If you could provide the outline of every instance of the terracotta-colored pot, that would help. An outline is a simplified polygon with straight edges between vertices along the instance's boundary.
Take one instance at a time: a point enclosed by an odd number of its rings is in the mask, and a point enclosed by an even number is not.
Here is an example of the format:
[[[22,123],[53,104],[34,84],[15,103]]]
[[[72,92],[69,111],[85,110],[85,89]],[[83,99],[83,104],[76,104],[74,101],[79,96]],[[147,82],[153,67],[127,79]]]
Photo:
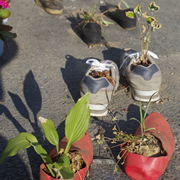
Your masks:
[[[152,134],[160,140],[164,149],[165,149],[165,156],[155,157],[146,157],[142,155],[135,154],[128,152],[127,157],[126,155],[122,156],[124,157],[124,169],[127,175],[133,179],[134,180],[155,180],[159,178],[165,170],[168,163],[174,151],[175,147],[175,145],[173,135],[170,127],[168,123],[164,117],[160,114],[155,112],[149,115],[145,120],[145,124],[147,129],[150,128],[156,128],[156,130],[151,130],[145,133],[145,134],[150,133]],[[141,130],[139,126],[135,134],[135,136],[136,136],[141,134]],[[126,146],[124,142],[121,146],[121,147]]]
[[[87,171],[92,161],[93,157],[93,147],[91,139],[88,132],[86,132],[84,136],[78,141],[77,141],[71,145],[70,151],[78,150],[81,155],[85,163],[85,167],[77,172],[76,171],[75,176],[73,180],[83,180],[85,177]],[[43,162],[40,167],[40,180],[58,180],[46,174],[44,170],[43,169],[45,165]],[[67,139],[65,136],[59,143],[59,149],[63,148],[65,149],[67,143]],[[55,147],[50,153],[49,156],[52,158],[58,156],[57,151]]]

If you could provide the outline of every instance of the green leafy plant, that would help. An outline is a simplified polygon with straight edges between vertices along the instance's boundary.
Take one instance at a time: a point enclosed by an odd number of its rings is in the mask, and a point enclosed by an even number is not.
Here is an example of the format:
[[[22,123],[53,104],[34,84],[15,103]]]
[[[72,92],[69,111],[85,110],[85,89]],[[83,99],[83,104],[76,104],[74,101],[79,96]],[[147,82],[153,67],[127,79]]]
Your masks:
[[[82,22],[86,24],[86,23],[90,22],[94,22],[98,23],[102,28],[103,26],[103,24],[107,26],[111,24],[112,24],[114,23],[104,20],[103,13],[104,15],[104,12],[100,14],[95,13],[96,5],[97,4],[95,4],[91,11],[92,12],[83,12],[84,21],[80,22],[82,23]]]
[[[87,94],[78,100],[78,101],[72,109],[71,109],[66,118],[65,125],[65,134],[68,140],[67,145],[65,149],[63,154],[61,156],[60,151],[58,145],[59,141],[59,137],[57,132],[52,121],[50,119],[46,119],[40,116],[39,119],[42,125],[42,126],[45,136],[50,143],[56,147],[58,154],[58,160],[54,163],[46,151],[38,142],[38,141],[35,136],[29,133],[23,132],[18,136],[9,140],[5,149],[0,159],[0,164],[3,162],[6,157],[16,155],[19,150],[33,146],[36,153],[40,155],[45,164],[52,176],[52,177],[66,179],[70,179],[74,177],[74,173],[71,168],[70,165],[70,161],[67,155],[68,152],[70,148],[71,144],[77,141],[83,137],[88,128],[90,117],[90,112],[88,104],[89,102],[89,94]]]
[[[141,42],[141,54],[139,59],[142,64],[144,65],[148,65],[147,57],[150,41],[151,43],[151,32],[155,31],[155,29],[160,29],[162,27],[160,23],[159,25],[157,21],[154,17],[150,16],[147,15],[147,11],[143,13],[141,10],[141,6],[142,5],[138,4],[135,9],[134,12],[136,15],[139,25],[140,34]],[[153,1],[149,4],[148,8],[152,16],[155,12],[159,11],[160,7],[156,5],[154,1]],[[127,12],[126,16],[131,17],[132,14],[129,13],[129,15]],[[146,24],[143,23],[143,19],[145,19]]]
[[[6,44],[7,46],[7,43],[5,37],[14,38],[16,38],[17,34],[16,36],[16,33],[12,33],[10,32],[12,29],[12,27],[8,25],[4,25],[3,23],[3,19],[4,20],[10,17],[11,13],[7,9],[9,6],[10,0],[9,1],[7,0],[0,0],[0,39],[4,41]]]
[[[117,157],[118,160],[115,166],[114,172],[115,171],[117,171],[117,166],[120,161],[122,158],[126,153],[127,152],[131,152],[139,154],[146,155],[144,152],[140,152],[140,149],[143,149],[142,147],[145,146],[147,146],[149,142],[152,145],[154,142],[154,145],[158,144],[158,140],[152,135],[146,134],[144,133],[151,130],[156,130],[156,129],[152,127],[147,129],[145,124],[145,120],[152,98],[156,93],[154,93],[150,98],[145,111],[144,115],[143,116],[141,101],[139,102],[140,112],[140,121],[135,118],[131,118],[131,120],[136,120],[140,125],[141,131],[141,135],[137,136],[135,136],[131,134],[127,134],[120,130],[120,128],[115,120],[114,119],[116,118],[113,118],[113,120],[116,124],[113,128],[112,130],[115,137],[113,138],[104,137],[103,132],[101,126],[99,132],[99,133],[96,137],[98,145],[99,144],[100,144],[105,140],[112,142],[110,143],[115,143],[122,142],[122,141],[127,144],[126,145],[120,152]],[[120,154],[122,151],[123,150],[125,150],[121,157]],[[120,144],[110,147],[112,148],[118,146]],[[159,151],[160,150],[158,146],[157,151]],[[162,154],[164,153],[162,152],[161,152]],[[122,164],[124,163],[123,161]],[[141,145],[141,148],[140,147]]]

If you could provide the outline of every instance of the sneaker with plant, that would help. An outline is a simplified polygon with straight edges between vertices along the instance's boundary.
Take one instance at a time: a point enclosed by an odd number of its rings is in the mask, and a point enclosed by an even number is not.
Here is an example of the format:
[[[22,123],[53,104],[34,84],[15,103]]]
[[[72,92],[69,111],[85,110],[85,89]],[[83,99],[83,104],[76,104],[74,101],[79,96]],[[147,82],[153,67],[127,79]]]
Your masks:
[[[147,53],[149,64],[147,67],[142,65],[140,60],[138,63],[139,59],[140,53],[134,50],[128,50],[123,53],[120,59],[120,72],[126,79],[130,84],[131,92],[134,99],[139,101],[140,100],[144,102],[148,102],[153,93],[154,95],[151,100],[152,102],[160,99],[159,91],[162,80],[162,76],[161,71],[155,62],[154,59],[158,59],[157,55],[150,51]]]
[[[114,93],[117,89],[119,84],[119,71],[117,66],[113,61],[109,60],[99,61],[96,59],[89,59],[85,62],[90,65],[85,75],[82,79],[80,83],[80,92],[81,96],[82,96],[88,92],[90,93],[90,101],[89,105],[90,111],[91,116],[99,117],[100,116],[106,116],[108,112],[108,105]]]
[[[35,0],[36,4],[41,7],[47,12],[51,14],[61,14],[63,11],[63,6],[62,1],[64,0]]]

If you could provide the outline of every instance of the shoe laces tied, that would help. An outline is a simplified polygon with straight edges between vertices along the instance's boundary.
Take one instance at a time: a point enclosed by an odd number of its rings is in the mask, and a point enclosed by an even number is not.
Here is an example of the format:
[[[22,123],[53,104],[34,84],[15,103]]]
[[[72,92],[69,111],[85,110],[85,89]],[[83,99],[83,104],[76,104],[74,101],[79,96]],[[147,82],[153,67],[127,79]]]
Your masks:
[[[137,63],[139,61],[140,53],[139,52],[133,53],[127,53],[129,52],[125,53],[125,57],[119,69],[121,69],[128,58],[133,58],[133,62]],[[148,50],[148,55],[149,55],[156,59],[159,59],[159,57],[154,53]],[[146,54],[146,51],[145,52]]]
[[[98,71],[103,71],[110,70],[110,67],[113,67],[115,70],[115,66],[113,64],[103,63],[100,62],[96,59],[89,59],[85,62],[88,64],[92,66],[96,66],[94,69]]]

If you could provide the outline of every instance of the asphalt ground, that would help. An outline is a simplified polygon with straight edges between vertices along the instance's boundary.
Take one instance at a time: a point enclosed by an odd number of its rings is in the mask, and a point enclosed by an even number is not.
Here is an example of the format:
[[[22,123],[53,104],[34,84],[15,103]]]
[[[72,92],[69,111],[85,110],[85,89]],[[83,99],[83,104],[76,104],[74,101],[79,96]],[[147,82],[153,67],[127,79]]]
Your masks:
[[[140,39],[138,25],[135,30],[127,31],[121,28],[117,23],[103,28],[102,32],[108,46],[105,45],[89,49],[87,45],[78,37],[74,31],[79,18],[76,16],[80,9],[91,9],[94,1],[97,4],[96,10],[100,13],[100,7],[105,5],[104,1],[76,0],[69,1],[63,0],[64,6],[64,13],[60,15],[51,15],[47,13],[32,0],[12,0],[10,9],[11,15],[7,24],[13,26],[13,32],[17,32],[17,38],[13,40],[8,39],[8,48],[5,47],[4,53],[0,60],[0,156],[6,145],[8,140],[18,135],[22,132],[28,132],[34,134],[45,149],[50,152],[53,146],[48,143],[43,134],[41,126],[37,119],[38,115],[52,119],[61,139],[64,135],[64,123],[66,116],[79,97],[79,83],[85,72],[87,67],[85,60],[91,56],[100,60],[109,59],[114,61],[118,64],[123,48],[130,48],[140,51]],[[161,70],[163,79],[160,92],[162,103],[152,103],[149,109],[148,113],[155,112],[161,113],[167,120],[172,130],[176,144],[174,153],[165,171],[159,180],[179,180],[180,162],[180,151],[179,147],[180,139],[180,108],[180,70],[180,47],[179,4],[179,0],[168,1],[166,0],[159,0],[155,2],[161,7],[160,11],[156,13],[157,20],[162,24],[162,28],[153,33],[150,46],[150,50],[157,54],[161,58],[156,61]],[[100,124],[104,131],[105,136],[113,137],[112,130],[114,125],[112,121],[112,116],[116,116],[118,124],[122,130],[128,133],[134,133],[138,126],[138,122],[130,121],[132,117],[139,118],[139,111],[138,102],[133,100],[128,92],[124,90],[121,84],[117,93],[113,98],[109,106],[110,113],[106,117],[98,118],[91,118],[88,130],[92,139],[97,135]],[[35,153],[32,147],[26,150],[22,150],[15,156],[6,159],[0,167],[0,180],[39,180],[39,167],[42,162],[40,156]],[[122,167],[118,165],[118,171],[114,173],[114,166],[116,162],[116,157],[119,151],[119,146],[110,150],[105,150],[103,146],[109,147],[112,145],[107,143],[99,145],[93,139],[94,155],[94,161],[91,166],[89,174],[86,180],[126,180],[130,179],[124,172]],[[145,9],[150,2],[146,0],[142,1],[138,0],[132,1],[126,0],[130,7],[135,7],[139,2]],[[119,0],[105,1],[117,5]],[[143,102],[143,111],[147,107]]]

